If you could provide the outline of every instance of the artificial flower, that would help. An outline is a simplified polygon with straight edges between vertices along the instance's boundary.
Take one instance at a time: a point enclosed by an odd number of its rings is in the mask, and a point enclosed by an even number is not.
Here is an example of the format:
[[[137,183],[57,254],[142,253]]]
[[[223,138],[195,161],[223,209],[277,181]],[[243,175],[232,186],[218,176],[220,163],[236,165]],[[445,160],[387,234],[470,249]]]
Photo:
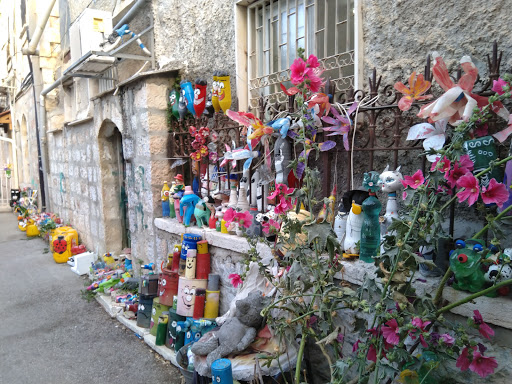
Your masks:
[[[464,73],[456,84],[451,79],[447,68],[441,56],[436,52],[433,53],[434,60],[433,75],[437,83],[444,89],[445,93],[440,97],[431,103],[422,107],[417,116],[428,119],[432,122],[448,118],[451,125],[457,125],[464,121],[468,121],[472,114],[475,107],[483,107],[488,104],[488,98],[473,94],[472,90],[478,75],[478,71],[468,55],[461,58],[460,63]],[[496,102],[491,105],[493,111],[504,118],[506,118],[510,115],[500,102]]]
[[[498,78],[498,80],[493,80],[493,85],[491,89],[494,93],[495,92],[500,95],[502,95],[506,92],[503,89],[504,86],[508,86],[508,84],[504,79]]]
[[[230,281],[231,279],[231,284],[232,284],[234,288],[239,288],[237,287],[243,284],[243,282],[241,278],[240,275],[236,274],[230,274],[229,277]]]
[[[462,351],[459,357],[457,358],[456,365],[461,371],[466,371],[469,367],[471,363],[469,360],[468,356],[469,352],[469,348],[465,347]]]
[[[437,170],[443,173],[445,173],[449,171],[451,167],[451,163],[449,159],[445,156],[443,158],[437,157],[435,161],[432,164],[430,170],[431,171]]]
[[[479,192],[480,190],[478,182],[474,175],[469,172],[467,174],[461,177],[457,181],[456,185],[461,188],[464,188],[457,193],[458,198],[460,203],[464,201],[468,199],[468,205],[471,206],[478,200]]]
[[[268,235],[275,234],[279,231],[280,227],[280,224],[276,221],[272,219],[268,219],[270,220],[261,223],[263,232]]]
[[[308,101],[307,107],[309,111],[313,110],[315,106],[318,106],[318,111],[317,116],[327,115],[330,109],[329,96],[323,93],[315,93]]]
[[[239,224],[246,228],[249,228],[252,224],[253,217],[248,210],[244,212],[238,212],[236,213],[236,217],[238,220]]]
[[[292,96],[296,94],[301,91],[296,87],[291,87],[287,89],[281,82],[280,86],[283,92],[288,96]]]
[[[502,142],[506,140],[511,133],[512,135],[512,113],[509,117],[509,119],[507,128],[506,128],[501,131],[494,134],[493,135],[498,141]]]
[[[406,111],[410,109],[414,101],[419,100],[424,100],[431,99],[434,95],[429,95],[421,96],[429,90],[431,83],[425,80],[423,75],[419,74],[416,79],[416,72],[413,72],[409,79],[408,88],[401,82],[395,83],[394,87],[396,90],[404,95],[399,101],[398,106],[401,111]]]
[[[245,112],[236,112],[231,110],[227,110],[226,115],[231,119],[248,128],[247,137],[248,144],[249,144],[251,149],[256,147],[256,146],[261,140],[264,135],[272,134],[274,128],[264,125],[262,121],[253,114]]]
[[[481,194],[483,202],[486,204],[490,204],[495,203],[500,209],[504,203],[508,200],[509,194],[505,185],[501,183],[498,183],[494,178],[489,181],[488,187],[482,186],[482,190]]]
[[[296,175],[297,179],[301,179],[306,166],[305,162],[300,159],[307,159],[312,149],[313,141],[306,139],[305,142],[306,146],[310,148],[305,151],[304,150],[298,155],[299,160],[296,169]],[[335,147],[336,143],[330,140],[318,144],[319,150],[323,152],[331,149]]]
[[[454,345],[455,341],[455,339],[450,335],[445,333],[445,334],[440,335],[440,339],[444,341],[443,342],[447,345],[450,346]]]
[[[419,170],[411,176],[405,176],[403,180],[401,180],[402,185],[405,187],[409,187],[413,189],[416,189],[425,182],[425,179],[421,170]]]
[[[291,198],[286,196],[294,192],[294,188],[289,188],[284,184],[276,184],[274,192],[270,195],[268,197],[269,200],[273,200],[277,197],[279,201],[274,210],[275,214],[281,214],[285,213],[293,208],[293,206],[291,202]]]
[[[200,147],[199,150],[201,157],[204,157],[208,155],[208,148],[204,145]]]
[[[386,325],[382,327],[382,333],[385,339],[389,344],[398,345],[400,340],[399,331],[399,327],[397,322],[396,319],[391,319],[385,323]]]
[[[308,67],[309,67],[314,69],[319,67],[320,66],[320,62],[319,62],[317,57],[315,55],[311,54],[308,58],[306,63]]]
[[[357,107],[358,103],[354,102],[348,110],[347,112],[347,116],[343,116],[338,113],[337,109],[331,106],[330,111],[334,118],[327,116],[320,118],[325,122],[332,125],[329,127],[324,127],[323,130],[328,132],[332,132],[326,136],[343,135],[343,142],[345,150],[349,151],[349,147],[348,136],[352,123],[349,117],[355,110]]]
[[[447,119],[441,119],[443,120],[436,121],[434,126],[428,123],[421,123],[410,127],[406,140],[410,141],[424,139],[423,144],[424,149],[428,152],[432,149],[438,151],[442,149],[446,140],[445,133],[446,135]],[[428,161],[434,162],[439,155],[436,154],[426,155]]]
[[[209,160],[214,163],[217,162],[218,158],[218,153],[216,152],[210,152],[209,155]]]
[[[493,329],[483,321],[483,319],[479,311],[474,309],[474,313],[473,320],[480,334],[484,337],[488,339],[490,339],[495,334]]]
[[[191,153],[190,156],[193,160],[197,161],[201,160],[201,153],[198,151]]]
[[[286,137],[289,129],[290,128],[291,118],[287,117],[285,118],[280,118],[276,120],[271,124],[269,123],[274,130],[279,131],[280,134],[283,139]]]
[[[470,370],[476,373],[483,378],[493,373],[498,365],[494,357],[487,357],[482,355],[478,350],[473,350],[473,359],[469,367]]]
[[[291,80],[292,84],[297,85],[302,83],[305,79],[306,75],[309,71],[307,67],[307,63],[301,58],[296,58],[290,67],[291,75]]]

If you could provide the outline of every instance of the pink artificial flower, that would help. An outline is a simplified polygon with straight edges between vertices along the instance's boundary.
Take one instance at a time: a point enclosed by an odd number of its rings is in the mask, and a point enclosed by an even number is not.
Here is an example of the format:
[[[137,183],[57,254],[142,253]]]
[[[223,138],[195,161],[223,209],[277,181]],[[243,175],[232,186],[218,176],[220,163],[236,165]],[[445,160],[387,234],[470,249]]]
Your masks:
[[[291,73],[291,80],[292,84],[297,85],[301,83],[305,80],[305,77],[309,70],[307,67],[307,63],[301,58],[296,58],[290,67]]]
[[[237,287],[243,284],[243,282],[241,278],[240,275],[236,274],[231,274],[230,273],[229,278],[231,280],[231,284],[234,286],[232,287],[239,288]]]
[[[478,350],[473,350],[473,359],[469,367],[470,370],[476,373],[483,378],[493,373],[498,365],[494,357],[487,357],[482,355]]]
[[[457,194],[460,203],[464,201],[468,199],[468,205],[471,206],[478,200],[480,190],[478,182],[474,175],[469,172],[457,181],[457,186],[464,189],[460,190]]]
[[[308,73],[308,81],[306,82],[306,86],[311,92],[315,93],[319,92],[321,88],[324,84],[325,82],[321,79],[320,75],[321,75],[323,71],[322,71],[317,68],[315,68]]]
[[[226,227],[228,227],[233,220],[234,220],[236,212],[233,208],[229,208],[225,213],[223,217],[223,219],[226,223]]]
[[[307,66],[314,69],[314,68],[318,68],[320,65],[320,64],[317,57],[315,55],[311,54],[307,60]]]
[[[262,230],[265,234],[269,235],[270,234],[275,234],[279,231],[280,227],[280,224],[276,221],[272,219],[270,219],[267,221],[262,223]]]
[[[430,171],[438,170],[439,171],[443,173],[445,173],[449,171],[451,167],[451,163],[449,159],[445,156],[443,158],[437,157],[430,169]]]
[[[396,319],[392,319],[384,323],[387,325],[382,327],[382,333],[386,341],[387,342],[394,345],[398,345],[400,340],[399,331],[399,327],[397,322]]]
[[[450,335],[445,333],[445,334],[440,335],[440,337],[446,345],[450,346],[454,345],[455,341],[455,339]]]
[[[484,322],[482,317],[479,311],[474,309],[474,313],[473,320],[479,331],[482,336],[488,339],[490,339],[495,334],[493,329]]]
[[[406,176],[405,175],[404,180],[401,181],[404,187],[411,187],[412,189],[416,189],[421,185],[424,183],[425,179],[421,170],[419,170],[411,176]]]
[[[293,207],[291,200],[291,198],[287,198],[287,194],[288,195],[294,192],[294,188],[289,188],[284,184],[276,184],[275,190],[272,194],[268,196],[269,201],[270,200],[278,198],[279,200],[274,210],[275,214],[283,214],[292,209]]]
[[[471,363],[468,358],[469,348],[467,347],[465,347],[462,351],[460,356],[457,358],[456,367],[460,368],[462,372],[463,371],[466,371],[469,367]]]
[[[243,227],[248,228],[252,225],[253,217],[248,210],[244,212],[240,212],[236,213],[236,217],[237,217],[239,222]]]
[[[500,78],[498,80],[494,80],[493,83],[493,87],[490,89],[494,92],[495,92],[500,95],[502,95],[506,92],[503,89],[503,87],[508,85],[508,83],[504,80]]]
[[[488,187],[482,186],[482,191],[481,193],[482,199],[485,204],[489,204],[496,203],[500,209],[509,198],[509,194],[505,185],[501,183],[498,183],[494,178],[490,180]]]

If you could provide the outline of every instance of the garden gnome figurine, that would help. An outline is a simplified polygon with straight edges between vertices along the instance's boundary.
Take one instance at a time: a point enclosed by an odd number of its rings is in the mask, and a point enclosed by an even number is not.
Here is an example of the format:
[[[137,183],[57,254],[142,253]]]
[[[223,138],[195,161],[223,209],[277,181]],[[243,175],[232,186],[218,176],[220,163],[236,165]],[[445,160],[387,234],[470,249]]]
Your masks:
[[[380,217],[381,233],[382,238],[387,235],[393,235],[388,230],[393,218],[398,219],[398,206],[396,197],[398,192],[402,187],[403,176],[400,172],[400,166],[394,171],[389,170],[389,164],[380,175],[379,178],[380,178],[382,191],[388,194],[388,199],[386,207],[386,211],[384,215]],[[383,246],[381,246],[381,253],[384,252]]]

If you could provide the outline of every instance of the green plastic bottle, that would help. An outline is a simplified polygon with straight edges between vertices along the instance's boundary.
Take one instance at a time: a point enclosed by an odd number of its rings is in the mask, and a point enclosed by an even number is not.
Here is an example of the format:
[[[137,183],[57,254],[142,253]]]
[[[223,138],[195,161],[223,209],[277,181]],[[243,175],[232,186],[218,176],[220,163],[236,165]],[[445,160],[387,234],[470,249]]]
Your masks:
[[[368,263],[373,263],[373,257],[377,256],[378,251],[381,239],[381,233],[379,220],[379,216],[382,206],[375,193],[380,187],[379,173],[373,171],[364,174],[363,187],[369,191],[370,196],[362,203],[363,217],[363,222],[361,231],[360,252],[359,259]]]

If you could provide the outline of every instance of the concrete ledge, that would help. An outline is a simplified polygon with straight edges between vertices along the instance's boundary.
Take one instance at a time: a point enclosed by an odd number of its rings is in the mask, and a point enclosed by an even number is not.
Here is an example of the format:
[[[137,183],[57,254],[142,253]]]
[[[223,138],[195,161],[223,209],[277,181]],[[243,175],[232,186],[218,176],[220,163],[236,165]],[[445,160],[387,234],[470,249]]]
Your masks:
[[[135,320],[130,320],[123,315],[123,312],[120,312],[116,317],[119,322],[120,322],[136,334],[142,337],[149,333],[149,329],[148,328],[144,328],[137,326],[137,324]]]
[[[177,219],[163,218],[156,218],[154,221],[156,227],[161,230],[166,232],[180,236],[185,233],[191,233],[201,235],[208,243],[211,246],[229,250],[239,253],[246,253],[249,251],[250,247],[246,239],[238,236],[220,233],[213,229],[207,229],[196,227],[186,227],[178,222]],[[263,243],[258,243],[256,247],[264,264],[265,264],[273,258],[271,249]]]
[[[512,329],[512,303],[509,297],[499,297],[493,298],[482,296],[451,310],[451,312],[467,317],[473,317],[473,311],[478,309],[486,323],[489,323],[500,326],[505,328]],[[470,293],[462,291],[456,290],[450,287],[445,287],[443,291],[443,298],[451,303],[461,300],[469,296]]]
[[[116,318],[118,314],[122,311],[122,308],[118,306],[113,305],[110,295],[103,294],[101,293],[97,293],[95,297],[97,301],[105,310],[112,318]]]

